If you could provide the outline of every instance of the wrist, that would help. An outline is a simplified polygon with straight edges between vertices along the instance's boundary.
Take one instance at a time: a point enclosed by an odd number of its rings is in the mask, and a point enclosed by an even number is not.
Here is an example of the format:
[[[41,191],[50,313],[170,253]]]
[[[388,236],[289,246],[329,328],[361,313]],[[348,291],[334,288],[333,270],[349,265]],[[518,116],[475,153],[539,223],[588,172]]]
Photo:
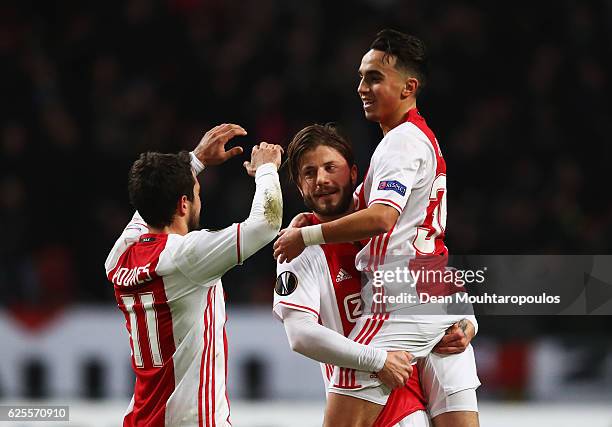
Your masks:
[[[300,228],[300,230],[305,246],[310,246],[324,244],[325,242],[322,231],[322,224],[315,224],[317,225],[312,225]]]
[[[205,166],[196,155],[194,151],[192,151],[191,153],[190,151],[191,167],[192,169],[195,173],[197,175],[204,170]]]
[[[380,349],[376,349],[377,351],[375,358],[373,372],[377,373],[384,369],[385,364],[387,359],[387,355],[388,355],[387,351]]]
[[[255,177],[256,179],[261,176],[274,173],[277,173],[277,169],[275,164],[270,162],[271,163],[266,163],[261,165],[256,168]]]

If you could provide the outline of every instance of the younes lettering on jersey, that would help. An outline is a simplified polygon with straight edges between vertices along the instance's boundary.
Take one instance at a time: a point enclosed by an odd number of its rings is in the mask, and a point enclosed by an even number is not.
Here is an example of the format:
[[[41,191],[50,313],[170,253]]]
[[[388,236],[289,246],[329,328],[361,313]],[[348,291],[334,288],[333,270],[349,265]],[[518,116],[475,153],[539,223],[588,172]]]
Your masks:
[[[293,293],[297,287],[298,283],[298,279],[294,273],[290,271],[285,271],[277,276],[275,287],[275,291],[278,295],[283,296],[287,296]]]

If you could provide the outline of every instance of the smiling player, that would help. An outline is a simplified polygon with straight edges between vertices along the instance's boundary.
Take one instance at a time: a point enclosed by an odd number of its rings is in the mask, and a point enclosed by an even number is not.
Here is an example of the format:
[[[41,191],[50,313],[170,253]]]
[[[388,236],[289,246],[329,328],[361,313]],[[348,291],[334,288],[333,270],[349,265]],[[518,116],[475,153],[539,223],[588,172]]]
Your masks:
[[[356,267],[368,277],[362,291],[366,312],[361,316],[350,337],[357,340],[366,337],[373,346],[390,350],[404,349],[421,359],[428,355],[450,326],[463,320],[464,315],[448,315],[447,307],[437,304],[418,304],[418,294],[426,284],[389,281],[378,287],[373,281],[376,272],[393,272],[397,267],[425,267],[444,270],[449,255],[444,240],[446,220],[446,165],[437,140],[416,107],[416,99],[426,80],[426,56],[423,44],[418,38],[390,30],[381,31],[363,58],[359,69],[360,81],[358,90],[367,119],[379,123],[384,136],[373,154],[368,172],[358,191],[359,211],[329,222],[283,231],[274,246],[278,262],[290,261],[300,254],[306,246],[364,240],[368,242],[356,257]],[[390,391],[380,379],[365,372],[336,369],[326,412],[325,426],[370,426],[387,401]],[[438,385],[442,392],[438,397],[446,411],[432,412],[436,426],[473,427],[478,425],[475,389],[479,385],[470,345],[468,352],[443,358],[440,363],[446,366],[446,374]],[[414,295],[414,299],[393,304],[375,303],[377,296],[398,296],[403,294]],[[460,289],[442,289],[454,293]]]

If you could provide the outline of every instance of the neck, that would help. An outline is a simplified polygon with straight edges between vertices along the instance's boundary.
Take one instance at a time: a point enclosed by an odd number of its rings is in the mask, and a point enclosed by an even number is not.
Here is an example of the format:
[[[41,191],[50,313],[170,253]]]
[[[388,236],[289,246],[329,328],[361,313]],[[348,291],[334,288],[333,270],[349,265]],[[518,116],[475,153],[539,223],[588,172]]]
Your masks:
[[[157,228],[149,226],[150,233],[155,234],[173,234],[184,235],[188,233],[188,227],[184,222],[180,221],[175,221],[169,225],[162,228]]]
[[[408,111],[416,107],[416,99],[412,98],[408,102],[397,111],[394,115],[384,122],[380,122],[380,126],[383,132],[383,135],[385,135],[391,130],[401,124],[406,120],[406,116]]]
[[[332,221],[340,218],[350,214],[354,212],[354,207],[352,203],[345,212],[335,215],[323,215],[315,212],[314,214],[317,219],[322,223],[324,223]]]

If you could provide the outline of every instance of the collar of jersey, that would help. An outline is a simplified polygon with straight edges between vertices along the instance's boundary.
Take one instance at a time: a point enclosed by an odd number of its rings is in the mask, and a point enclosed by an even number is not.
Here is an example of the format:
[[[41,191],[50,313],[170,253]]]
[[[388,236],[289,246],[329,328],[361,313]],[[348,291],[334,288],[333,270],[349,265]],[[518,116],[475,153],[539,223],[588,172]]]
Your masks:
[[[148,238],[163,239],[167,238],[168,235],[163,233],[144,233],[146,234],[141,235],[139,239],[139,243],[151,243],[149,242],[143,242],[143,240]]]

